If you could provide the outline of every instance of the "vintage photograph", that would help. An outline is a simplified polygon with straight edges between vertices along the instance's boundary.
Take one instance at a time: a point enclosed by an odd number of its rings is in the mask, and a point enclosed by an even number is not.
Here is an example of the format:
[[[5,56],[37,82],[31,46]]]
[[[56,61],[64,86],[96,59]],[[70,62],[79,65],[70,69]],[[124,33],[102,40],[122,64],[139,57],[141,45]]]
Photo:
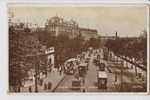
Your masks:
[[[22,4],[8,3],[8,18],[9,50],[8,91],[10,93],[88,93],[147,93],[148,89],[148,76],[149,71],[147,51],[148,27],[148,6],[143,4],[135,5],[123,5],[119,4],[113,5],[84,5],[70,4],[64,5],[38,4]]]

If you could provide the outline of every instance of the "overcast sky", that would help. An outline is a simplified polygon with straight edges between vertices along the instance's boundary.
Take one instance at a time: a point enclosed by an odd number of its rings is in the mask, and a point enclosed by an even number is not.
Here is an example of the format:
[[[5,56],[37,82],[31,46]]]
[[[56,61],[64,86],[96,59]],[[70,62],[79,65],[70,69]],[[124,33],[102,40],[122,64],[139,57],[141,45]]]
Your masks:
[[[92,6],[87,7],[77,6],[53,6],[47,7],[29,6],[11,6],[9,10],[9,11],[13,11],[15,20],[19,20],[22,22],[30,22],[35,24],[36,23],[40,26],[44,26],[46,20],[56,15],[61,17],[65,19],[66,20],[74,19],[79,25],[81,27],[96,29],[97,29],[99,34],[102,35],[106,35],[113,36],[116,30],[120,36],[129,36],[127,37],[134,36],[139,36],[140,32],[145,29],[147,28],[147,7],[145,6],[120,6],[122,7],[116,6],[106,6],[108,7],[100,6]]]

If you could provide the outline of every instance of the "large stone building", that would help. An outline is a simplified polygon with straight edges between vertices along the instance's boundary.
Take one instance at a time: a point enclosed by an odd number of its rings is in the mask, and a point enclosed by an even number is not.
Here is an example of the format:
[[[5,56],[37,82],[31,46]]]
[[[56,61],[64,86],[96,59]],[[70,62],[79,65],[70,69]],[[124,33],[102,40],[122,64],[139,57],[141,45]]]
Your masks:
[[[57,36],[61,34],[62,35],[66,35],[70,37],[71,38],[73,38],[79,35],[80,33],[84,38],[86,40],[92,38],[96,38],[98,34],[97,35],[97,30],[94,29],[82,28],[79,27],[78,22],[77,24],[74,20],[66,21],[64,19],[57,16],[56,16],[54,17],[53,17],[48,20],[47,21],[45,27],[46,31],[47,31],[54,36]]]
[[[73,38],[79,34],[79,29],[78,25],[75,21],[71,20],[69,21],[65,21],[64,19],[57,16],[53,17],[49,20],[47,21],[45,27],[46,31],[47,31],[53,35],[53,36],[57,36],[61,34],[62,35],[67,35],[71,38]]]

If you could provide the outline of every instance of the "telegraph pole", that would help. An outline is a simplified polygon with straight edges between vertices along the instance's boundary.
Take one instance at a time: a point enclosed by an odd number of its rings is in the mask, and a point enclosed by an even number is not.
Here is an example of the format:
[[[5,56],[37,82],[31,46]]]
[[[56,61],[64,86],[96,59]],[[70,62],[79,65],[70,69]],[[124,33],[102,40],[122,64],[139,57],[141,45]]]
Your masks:
[[[122,87],[123,83],[123,69],[122,67],[121,70],[121,82],[120,91],[122,91],[123,85]],[[121,62],[121,65],[123,68],[123,64]]]

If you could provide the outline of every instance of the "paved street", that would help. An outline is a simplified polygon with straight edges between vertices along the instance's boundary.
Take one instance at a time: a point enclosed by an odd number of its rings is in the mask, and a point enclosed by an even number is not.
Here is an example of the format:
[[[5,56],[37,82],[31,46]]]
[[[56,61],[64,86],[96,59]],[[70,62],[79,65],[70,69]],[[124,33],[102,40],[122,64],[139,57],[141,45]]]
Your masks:
[[[105,71],[107,75],[107,88],[105,89],[99,89],[98,86],[98,66],[93,62],[97,55],[91,54],[89,61],[87,73],[86,73],[84,78],[85,82],[81,84],[81,88],[78,90],[76,90],[72,89],[72,80],[75,79],[75,74],[68,75],[68,74],[63,73],[59,74],[61,73],[56,69],[49,72],[48,73],[46,78],[44,78],[43,83],[42,85],[38,85],[38,91],[41,92],[116,92],[125,91],[123,92],[129,91],[130,93],[132,85],[136,87],[136,85],[141,86],[146,81],[146,77],[144,77],[144,80],[137,78],[136,74],[135,73],[135,68],[130,67],[133,65],[129,64],[125,64],[121,65],[117,63],[119,62],[109,60],[107,61],[101,58],[100,61],[100,62],[105,64]],[[52,85],[50,89],[45,89],[45,86],[43,85],[50,83],[48,82],[52,83]],[[29,90],[29,88],[22,87],[21,90],[23,92],[28,92]],[[32,87],[31,85],[31,92],[35,91],[35,88],[34,83]],[[88,57],[88,53],[87,54],[86,52],[85,57]],[[99,52],[99,53],[97,54],[102,55],[104,54]],[[84,62],[84,59],[82,59],[82,62]],[[123,61],[125,63],[126,63],[124,59]],[[117,59],[121,60],[120,58]],[[77,69],[77,66],[76,67]],[[138,71],[139,73],[139,70]]]
[[[118,92],[120,91],[121,77],[121,69],[117,67],[115,67],[115,63],[110,61],[106,61],[101,59],[101,61],[105,63],[106,67],[107,77],[108,75],[107,84],[107,89],[98,89],[97,86],[97,71],[98,73],[96,65],[93,63],[93,59],[94,57],[92,54],[92,58],[91,56],[89,63],[89,68],[86,75],[85,80],[85,85],[84,85],[86,93],[87,92]],[[123,69],[122,78],[122,83],[135,84],[141,83],[141,81],[136,78],[134,69],[131,69],[131,66],[125,67],[127,66],[123,66],[126,68]],[[72,85],[72,79],[75,77],[72,75],[66,75],[66,77],[64,79],[60,84],[55,91],[56,92],[82,92],[82,89],[77,91],[71,89]],[[123,67],[122,65],[121,67]]]

